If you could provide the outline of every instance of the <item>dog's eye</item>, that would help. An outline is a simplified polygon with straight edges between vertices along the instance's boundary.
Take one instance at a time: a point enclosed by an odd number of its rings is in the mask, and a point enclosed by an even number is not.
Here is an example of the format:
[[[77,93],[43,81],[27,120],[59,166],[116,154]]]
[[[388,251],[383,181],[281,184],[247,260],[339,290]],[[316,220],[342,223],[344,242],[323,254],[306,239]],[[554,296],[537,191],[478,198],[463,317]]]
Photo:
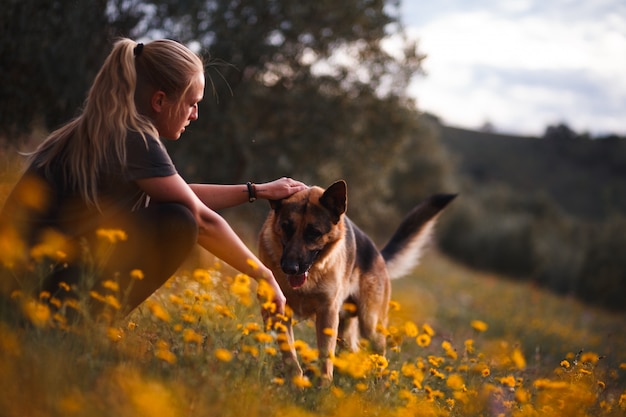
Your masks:
[[[322,231],[314,227],[310,226],[308,226],[305,231],[305,239],[313,241],[313,240],[317,240],[319,238],[323,235]]]
[[[281,227],[283,231],[283,232],[287,237],[291,237],[293,235],[294,231],[294,227],[292,222],[290,221],[285,221],[281,223]]]

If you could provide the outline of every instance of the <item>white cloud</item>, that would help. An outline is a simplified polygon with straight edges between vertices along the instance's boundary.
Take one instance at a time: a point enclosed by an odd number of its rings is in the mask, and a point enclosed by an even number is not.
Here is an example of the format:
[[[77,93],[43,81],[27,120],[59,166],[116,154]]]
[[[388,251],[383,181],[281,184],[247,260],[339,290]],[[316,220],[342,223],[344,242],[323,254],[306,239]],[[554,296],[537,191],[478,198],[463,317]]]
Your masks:
[[[435,113],[451,124],[476,127],[489,120],[499,129],[529,134],[541,134],[548,124],[565,122],[577,130],[626,133],[626,123],[621,116],[626,114],[626,78],[623,74],[626,67],[626,17],[616,11],[607,10],[593,16],[589,7],[580,6],[580,14],[571,15],[577,6],[571,3],[561,17],[555,8],[541,14],[532,11],[536,8],[531,0],[520,0],[513,2],[501,2],[505,7],[443,13],[417,27],[410,27],[410,33],[418,38],[421,51],[429,56],[424,65],[428,77],[416,80],[411,88],[421,109]],[[596,3],[605,10],[612,0]]]

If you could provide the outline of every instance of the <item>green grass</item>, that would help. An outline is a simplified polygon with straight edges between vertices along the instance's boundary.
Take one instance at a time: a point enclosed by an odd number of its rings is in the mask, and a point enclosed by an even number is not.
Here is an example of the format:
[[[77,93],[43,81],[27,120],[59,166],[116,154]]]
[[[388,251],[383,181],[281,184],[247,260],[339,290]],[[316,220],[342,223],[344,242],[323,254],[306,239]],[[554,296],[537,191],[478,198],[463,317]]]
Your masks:
[[[390,346],[385,359],[373,354],[339,354],[334,383],[331,388],[317,388],[314,376],[311,387],[282,378],[276,333],[263,329],[253,288],[244,276],[234,276],[222,267],[181,272],[130,316],[113,322],[85,316],[81,324],[65,323],[63,317],[50,316],[45,309],[29,309],[34,324],[23,327],[0,323],[0,408],[6,416],[335,416],[498,416],[561,416],[622,415],[626,409],[626,338],[622,335],[626,317],[587,307],[572,299],[554,296],[537,288],[466,269],[431,251],[414,275],[394,282],[392,313],[388,329]],[[301,342],[301,354],[311,359],[305,364],[314,375],[317,368],[311,325],[307,320],[296,325],[296,336]]]

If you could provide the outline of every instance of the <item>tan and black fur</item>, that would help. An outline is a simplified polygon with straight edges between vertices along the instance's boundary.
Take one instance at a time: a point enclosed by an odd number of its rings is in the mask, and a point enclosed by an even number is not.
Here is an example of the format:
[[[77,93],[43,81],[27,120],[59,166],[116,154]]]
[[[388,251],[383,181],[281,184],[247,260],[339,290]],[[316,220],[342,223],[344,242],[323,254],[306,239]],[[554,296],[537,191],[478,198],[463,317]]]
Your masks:
[[[271,269],[287,299],[287,304],[298,318],[315,318],[317,342],[320,355],[323,379],[331,380],[333,372],[332,358],[339,337],[350,350],[357,351],[361,337],[367,339],[374,351],[384,354],[386,341],[384,335],[377,329],[377,325],[386,326],[391,287],[390,280],[406,274],[418,263],[420,252],[427,241],[439,212],[453,199],[455,195],[435,195],[414,208],[406,217],[385,247],[380,252],[369,237],[356,226],[345,214],[347,207],[347,187],[345,181],[337,181],[326,190],[316,186],[301,191],[283,200],[270,202],[272,208],[262,228],[259,238],[259,254],[261,261]],[[289,350],[283,350],[283,356],[293,376],[303,375],[294,347],[293,329],[289,320],[286,324]],[[345,302],[356,306],[356,311],[342,308]]]

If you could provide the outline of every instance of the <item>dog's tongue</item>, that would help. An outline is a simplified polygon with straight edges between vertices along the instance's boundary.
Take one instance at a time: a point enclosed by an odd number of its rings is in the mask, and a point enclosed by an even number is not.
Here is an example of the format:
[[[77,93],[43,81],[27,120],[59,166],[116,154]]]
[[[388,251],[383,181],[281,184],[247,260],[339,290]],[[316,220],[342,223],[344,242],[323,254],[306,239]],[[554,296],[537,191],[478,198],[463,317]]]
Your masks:
[[[292,288],[296,289],[302,286],[305,282],[307,278],[307,274],[306,272],[302,274],[292,275],[287,275],[288,281]]]

